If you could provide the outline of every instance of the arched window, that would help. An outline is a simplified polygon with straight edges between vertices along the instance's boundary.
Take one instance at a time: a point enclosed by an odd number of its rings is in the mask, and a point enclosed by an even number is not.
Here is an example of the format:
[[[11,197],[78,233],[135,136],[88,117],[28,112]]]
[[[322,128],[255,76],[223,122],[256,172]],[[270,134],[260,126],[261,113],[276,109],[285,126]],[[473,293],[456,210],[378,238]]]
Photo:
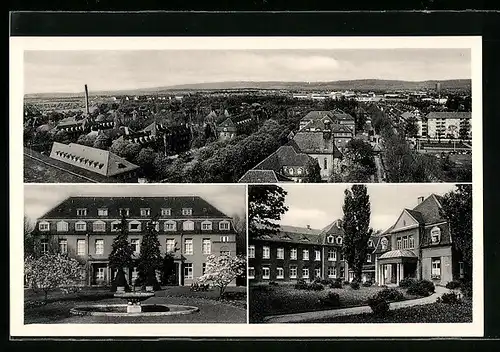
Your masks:
[[[59,221],[57,224],[57,231],[60,232],[67,232],[68,230],[68,223],[64,221]]]
[[[75,223],[75,231],[86,231],[86,222],[82,221],[79,221]]]
[[[176,229],[176,222],[171,220],[167,221],[165,221],[164,226],[164,230],[167,231],[175,231]]]
[[[332,236],[328,236],[327,238],[327,242],[330,243],[334,243],[334,237]]]
[[[187,231],[191,231],[194,230],[194,222],[192,221],[187,221],[183,222],[183,230]]]
[[[39,222],[39,230],[42,231],[49,231],[50,229],[50,223],[46,221],[41,221],[43,222]]]
[[[227,231],[230,230],[230,222],[228,221],[223,221],[219,222],[219,230],[223,230]]]
[[[212,222],[207,220],[201,223],[201,229],[204,230],[212,230]]]
[[[381,246],[382,250],[387,250],[388,245],[388,241],[387,238],[383,237],[385,238],[382,238],[381,242]]]
[[[106,223],[102,221],[97,221],[93,222],[93,231],[96,232],[105,232],[106,230]]]
[[[342,237],[337,237],[336,241],[337,243],[337,244],[341,245],[342,243]]]
[[[431,239],[432,243],[439,243],[441,238],[441,231],[439,227],[436,226],[432,228],[430,232],[431,235]]]
[[[293,175],[294,173],[294,169],[290,167],[289,169],[288,167],[288,171],[290,175]]]
[[[122,223],[118,220],[111,222],[111,231],[114,232],[118,231],[120,223]]]

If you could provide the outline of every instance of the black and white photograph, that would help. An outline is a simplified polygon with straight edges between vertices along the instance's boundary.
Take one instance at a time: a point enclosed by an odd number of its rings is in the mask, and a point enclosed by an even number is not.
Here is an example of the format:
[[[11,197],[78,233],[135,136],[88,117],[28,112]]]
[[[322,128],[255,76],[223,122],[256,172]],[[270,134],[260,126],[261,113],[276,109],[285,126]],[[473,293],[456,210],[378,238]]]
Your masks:
[[[359,49],[137,50],[32,50],[24,52],[24,181],[45,183],[76,182],[232,183],[331,182],[472,182],[472,139],[471,50],[467,48],[419,48]]]
[[[472,219],[472,184],[381,185],[355,184],[350,186],[332,185],[324,186],[282,185],[249,185],[249,309],[250,323],[472,323],[472,254],[473,242]]]
[[[79,185],[26,185],[25,192],[24,275],[25,279],[24,300],[24,324],[73,324],[192,323],[246,323],[246,188],[240,185],[222,187],[215,185],[193,186],[141,186],[98,185],[91,187]]]

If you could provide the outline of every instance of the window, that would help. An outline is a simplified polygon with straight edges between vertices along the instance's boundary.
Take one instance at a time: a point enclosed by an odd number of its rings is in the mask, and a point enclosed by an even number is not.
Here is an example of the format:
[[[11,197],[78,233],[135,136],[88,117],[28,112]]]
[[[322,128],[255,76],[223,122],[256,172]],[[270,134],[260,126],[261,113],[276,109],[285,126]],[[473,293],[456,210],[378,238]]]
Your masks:
[[[39,225],[39,230],[42,231],[49,231],[50,229],[50,223],[46,222],[40,222]]]
[[[309,250],[303,250],[303,260],[309,260]]]
[[[251,258],[255,258],[255,247],[254,245],[250,245],[248,248],[248,257]]]
[[[290,255],[290,259],[292,260],[296,260],[297,258],[297,249],[293,248],[292,250],[291,248]]]
[[[191,263],[185,263],[184,266],[184,279],[193,279],[193,264]]]
[[[288,173],[291,175],[293,175],[294,171],[294,169],[290,167],[289,169],[288,167]]]
[[[167,253],[171,252],[175,252],[175,248],[176,242],[175,244],[175,239],[166,239],[166,251]]]
[[[194,222],[192,221],[187,221],[183,222],[183,230],[188,231],[193,231],[194,229]]]
[[[399,249],[403,249],[401,248],[402,246],[402,242],[401,238],[397,238],[397,244],[396,248]]]
[[[248,270],[248,278],[250,279],[254,279],[255,277],[255,271],[254,267],[249,267]]]
[[[220,256],[230,256],[230,251],[228,250],[220,250]]]
[[[95,242],[95,254],[98,255],[102,255],[104,252],[104,240],[102,239],[96,239]]]
[[[84,222],[78,222],[76,223],[75,224],[75,230],[78,231],[86,231],[86,223]]]
[[[303,171],[303,169],[302,168],[298,168],[297,173],[298,175],[302,175]]]
[[[277,248],[277,259],[284,259],[284,248]]]
[[[138,221],[132,221],[130,222],[129,223],[129,231],[140,231],[141,229],[141,223]]]
[[[270,268],[268,267],[262,267],[262,279],[269,279],[270,277]]]
[[[106,208],[98,208],[98,216],[108,216],[108,209]]]
[[[182,215],[192,215],[192,208],[183,208],[182,211]]]
[[[337,237],[336,242],[337,244],[341,245],[342,243],[342,237]]]
[[[264,246],[263,249],[263,259],[269,259],[270,257],[270,248],[268,246]]]
[[[137,267],[134,267],[131,273],[131,279],[132,283],[136,284],[135,283],[136,279],[137,281],[138,276],[138,272]]]
[[[384,237],[381,241],[381,246],[382,250],[387,250],[388,244],[388,240]]]
[[[374,241],[370,240],[368,242],[368,247],[373,247],[373,242]]]
[[[409,237],[409,241],[408,248],[414,248],[415,246],[414,240],[414,236],[412,235],[410,236]]]
[[[432,258],[432,268],[431,277],[434,279],[440,279],[441,273],[441,259],[439,258]]]
[[[85,208],[80,208],[76,209],[76,215],[79,216],[86,216],[87,214],[87,209]]]
[[[297,266],[293,265],[291,265],[290,268],[290,278],[297,278]]]
[[[324,166],[323,164],[325,171],[327,168],[327,158],[325,158],[324,161]]]
[[[208,221],[203,221],[201,224],[202,231],[203,230],[212,230],[212,222]]]
[[[303,268],[302,271],[302,278],[306,279],[309,278],[309,268]]]
[[[140,215],[143,216],[150,216],[150,208],[141,208],[140,211]]]
[[[49,242],[48,239],[41,239],[41,249],[42,253],[47,253],[48,251],[49,246]]]
[[[229,236],[221,236],[220,238],[220,242],[229,242]]]
[[[321,261],[321,254],[320,250],[315,250],[315,260],[317,261]]]
[[[344,254],[342,252],[340,255],[340,260],[343,261],[345,260]]]
[[[366,261],[366,262],[371,263],[372,259],[371,254],[367,254]]]
[[[328,260],[331,261],[336,261],[336,251],[333,249],[329,249],[328,252]]]
[[[439,243],[440,241],[441,233],[441,229],[440,231],[439,227],[435,227],[431,229],[431,239],[432,243]]]
[[[334,237],[332,236],[328,236],[327,238],[327,242],[330,243],[334,243]]]
[[[184,244],[184,253],[187,255],[192,255],[193,253],[193,240],[191,239],[185,239]]]
[[[331,278],[336,278],[336,268],[333,266],[329,266],[328,269],[328,277]]]
[[[133,249],[134,254],[137,255],[140,253],[140,240],[138,239],[131,239],[131,245]]]
[[[403,249],[407,249],[408,247],[408,237],[404,236],[406,237],[403,237]]]
[[[277,273],[276,278],[279,279],[283,279],[284,277],[284,269],[280,267],[279,267],[275,270],[277,270]]]
[[[464,264],[463,262],[459,262],[459,278],[462,278],[460,279],[464,278]]]
[[[111,231],[114,232],[118,231],[120,229],[121,223],[120,221],[115,221],[111,223]]]
[[[219,230],[226,230],[226,231],[230,229],[230,222],[226,221],[223,221],[219,223]]]
[[[204,255],[208,255],[211,254],[211,240],[209,239],[203,239],[202,242],[202,251]]]
[[[84,256],[86,253],[86,241],[83,239],[78,239],[77,242],[77,255],[80,256]]]
[[[166,221],[164,224],[164,230],[167,231],[175,231],[176,229],[176,223],[173,221]]]
[[[67,254],[68,248],[68,246],[67,239],[60,239],[59,242],[59,252],[62,254]]]
[[[321,269],[319,268],[315,268],[315,278],[321,278]]]
[[[106,230],[106,226],[105,222],[99,221],[97,221],[93,223],[93,231],[96,232],[105,232]]]
[[[96,275],[96,279],[99,280],[104,280],[105,278],[105,268],[103,267],[98,267],[97,270]]]
[[[61,221],[57,223],[57,231],[60,232],[67,232],[68,230],[68,223],[64,221]]]
[[[120,216],[129,216],[129,208],[120,208],[119,211]]]
[[[171,216],[171,209],[169,208],[162,208],[161,211],[161,215],[164,216]]]

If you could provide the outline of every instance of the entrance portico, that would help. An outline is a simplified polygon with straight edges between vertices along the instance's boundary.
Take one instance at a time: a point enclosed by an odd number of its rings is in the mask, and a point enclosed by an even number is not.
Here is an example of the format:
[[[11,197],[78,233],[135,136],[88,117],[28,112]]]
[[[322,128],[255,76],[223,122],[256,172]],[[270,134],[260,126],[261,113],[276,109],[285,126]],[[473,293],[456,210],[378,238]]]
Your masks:
[[[395,250],[385,253],[379,257],[377,263],[377,283],[380,285],[398,285],[401,280],[408,277],[415,278],[417,277],[417,264],[418,258],[412,251],[406,250]]]

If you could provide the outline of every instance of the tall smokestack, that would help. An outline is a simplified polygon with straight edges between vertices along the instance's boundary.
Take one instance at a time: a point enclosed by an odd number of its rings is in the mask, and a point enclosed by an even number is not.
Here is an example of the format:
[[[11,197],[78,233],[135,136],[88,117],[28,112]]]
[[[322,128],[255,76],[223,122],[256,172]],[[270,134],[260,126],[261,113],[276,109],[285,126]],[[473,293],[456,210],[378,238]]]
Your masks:
[[[89,108],[89,103],[88,88],[86,83],[85,86],[85,98],[86,114],[89,115],[90,115]]]

